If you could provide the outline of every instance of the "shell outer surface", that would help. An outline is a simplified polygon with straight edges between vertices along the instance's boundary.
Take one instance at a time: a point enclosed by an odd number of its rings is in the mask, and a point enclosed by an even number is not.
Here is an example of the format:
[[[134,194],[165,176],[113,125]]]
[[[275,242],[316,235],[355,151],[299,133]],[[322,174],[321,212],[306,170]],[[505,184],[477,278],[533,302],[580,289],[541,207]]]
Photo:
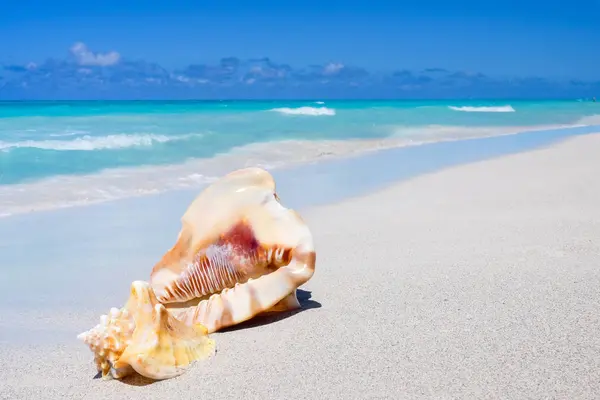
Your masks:
[[[175,244],[153,268],[150,282],[159,300],[178,318],[189,323],[199,323],[206,327],[210,333],[225,327],[241,323],[261,313],[271,310],[283,311],[300,307],[296,295],[296,289],[310,279],[315,271],[316,255],[311,232],[298,213],[282,205],[275,189],[275,183],[270,173],[260,168],[248,168],[232,172],[209,186],[197,196],[182,217],[182,226]]]

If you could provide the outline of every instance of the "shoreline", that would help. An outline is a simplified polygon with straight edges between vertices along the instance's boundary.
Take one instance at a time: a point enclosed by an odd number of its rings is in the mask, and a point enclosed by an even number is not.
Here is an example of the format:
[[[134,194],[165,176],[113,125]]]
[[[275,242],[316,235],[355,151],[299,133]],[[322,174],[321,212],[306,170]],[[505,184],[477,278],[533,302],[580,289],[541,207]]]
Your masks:
[[[298,209],[314,234],[318,258],[315,276],[302,288],[303,311],[283,318],[249,324],[212,335],[219,351],[213,359],[197,363],[181,377],[141,386],[94,378],[93,354],[74,336],[96,324],[101,314],[125,302],[131,280],[147,279],[153,264],[176,241],[181,215],[197,192],[117,201],[98,205],[0,219],[0,290],[8,298],[0,307],[0,357],[11,367],[0,370],[0,397],[14,399],[95,398],[128,399],[136,397],[187,398],[363,398],[592,398],[600,389],[600,343],[597,338],[600,273],[596,267],[599,245],[592,240],[600,235],[600,188],[597,181],[600,134],[567,135],[563,133],[508,140],[446,144],[400,154],[393,152],[330,167],[314,164],[310,170],[282,173],[276,179],[283,205]]]
[[[600,130],[600,125],[582,125],[576,126],[529,130],[484,136],[426,141],[389,147],[368,149],[341,155],[328,156],[307,161],[297,161],[286,165],[262,166],[285,181],[287,175],[303,176],[303,171],[308,171],[308,175],[318,170],[322,173],[336,174],[335,170],[347,168],[358,169],[351,164],[362,165],[372,164],[379,158],[394,159],[398,157],[413,157],[411,153],[438,158],[442,155],[444,145],[448,145],[448,151],[456,151],[464,153],[462,162],[467,163],[476,158],[469,152],[479,152],[487,157],[493,157],[508,153],[524,151],[534,146],[542,146],[546,143],[576,135],[592,133]],[[115,202],[181,193],[199,191],[215,177],[200,183],[192,183],[187,187],[169,187],[163,190],[151,189],[135,194],[129,193],[121,197],[90,200],[75,200],[62,204],[39,205],[34,204],[27,206],[28,210],[22,209],[6,209],[0,212],[0,220],[41,212],[52,212],[73,208],[95,206]],[[57,189],[60,183],[47,183],[52,181],[43,180],[36,182],[0,186],[0,201],[4,195],[8,204],[23,204],[18,198],[10,199],[14,194],[11,190],[17,189],[21,192],[34,189],[38,192],[40,198]],[[66,175],[65,177],[83,182],[97,178],[103,173],[93,175]],[[163,166],[165,170],[172,169],[176,175],[172,180],[181,180],[176,171],[185,169],[187,164]],[[502,146],[502,151],[490,151],[487,146]],[[143,169],[150,171],[153,167],[136,168],[143,178]],[[447,160],[444,163],[454,165],[462,160]],[[397,180],[394,176],[383,179],[388,183]],[[109,188],[97,187],[97,192],[101,193]],[[427,150],[434,149],[441,145],[441,150],[437,152]],[[445,168],[443,162],[433,168]],[[146,179],[154,179],[148,171]],[[470,147],[478,147],[478,149],[466,149]],[[200,179],[202,175],[194,174]],[[422,152],[420,148],[427,149]],[[378,175],[377,171],[372,173]]]

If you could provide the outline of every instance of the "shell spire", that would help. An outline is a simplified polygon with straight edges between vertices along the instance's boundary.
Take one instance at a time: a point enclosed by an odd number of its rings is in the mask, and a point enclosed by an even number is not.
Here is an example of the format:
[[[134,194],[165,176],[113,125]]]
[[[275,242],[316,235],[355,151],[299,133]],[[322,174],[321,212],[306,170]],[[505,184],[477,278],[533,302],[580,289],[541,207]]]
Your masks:
[[[101,323],[90,330],[82,333],[77,337],[88,345],[94,354],[97,368],[104,379],[121,378],[130,374],[135,370],[141,375],[154,379],[165,379],[181,374],[189,364],[196,360],[210,356],[215,350],[214,341],[208,338],[206,328],[199,324],[186,325],[169,314],[163,305],[159,303],[147,282],[136,281],[131,284],[130,297],[126,305],[120,309],[112,308],[110,314],[101,316]]]

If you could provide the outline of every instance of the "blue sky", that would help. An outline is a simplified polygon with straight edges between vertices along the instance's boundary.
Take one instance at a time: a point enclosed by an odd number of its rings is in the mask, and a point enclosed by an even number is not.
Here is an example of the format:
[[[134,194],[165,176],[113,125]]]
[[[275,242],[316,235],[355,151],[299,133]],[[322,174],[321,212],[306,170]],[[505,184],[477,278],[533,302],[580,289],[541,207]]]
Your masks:
[[[416,86],[433,77],[419,79],[419,71],[440,67],[452,73],[472,75],[478,73],[497,80],[534,77],[553,81],[574,79],[596,85],[600,78],[600,0],[546,1],[404,1],[262,1],[119,1],[87,2],[64,0],[60,2],[22,0],[5,4],[0,15],[0,64],[5,69],[0,97],[18,96],[16,87],[25,85],[30,96],[37,90],[30,85],[40,84],[38,92],[47,94],[65,92],[61,80],[70,80],[68,86],[87,84],[85,79],[74,80],[77,74],[97,75],[100,67],[113,70],[110,74],[114,87],[127,61],[128,79],[142,79],[149,65],[134,66],[134,62],[154,63],[167,71],[170,77],[181,84],[188,76],[180,74],[190,65],[218,65],[222,57],[235,57],[241,60],[269,57],[272,63],[284,64],[295,70],[318,65],[324,70],[331,65],[364,69],[370,74],[392,74],[409,70],[414,76],[398,86],[418,90]],[[64,61],[73,65],[47,65],[44,77],[50,68],[59,68],[64,72],[54,74],[50,90],[39,71],[16,72],[18,66],[42,66],[50,58]],[[90,72],[74,72],[92,56],[114,55],[116,61],[109,65],[88,65]],[[384,85],[382,78],[361,78],[352,73],[346,75],[348,85],[371,85],[375,95],[377,85]],[[247,85],[249,78],[254,86],[261,83],[261,76],[247,76],[247,68],[258,68],[242,64],[235,75]],[[577,90],[583,95],[596,90],[596,86],[582,90],[579,81]],[[168,98],[172,84],[163,81],[163,91]],[[160,95],[160,90],[154,87],[152,96]],[[149,79],[168,79],[154,74]],[[196,73],[195,79],[207,81]],[[289,74],[285,84],[289,86],[291,79]]]

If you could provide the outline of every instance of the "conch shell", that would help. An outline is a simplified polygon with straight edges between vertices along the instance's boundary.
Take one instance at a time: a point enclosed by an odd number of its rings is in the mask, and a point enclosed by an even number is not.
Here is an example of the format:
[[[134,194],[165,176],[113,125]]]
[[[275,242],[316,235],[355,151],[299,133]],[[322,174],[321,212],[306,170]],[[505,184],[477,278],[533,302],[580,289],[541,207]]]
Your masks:
[[[214,352],[214,342],[207,337],[209,333],[246,321],[261,313],[292,310],[300,307],[295,290],[310,279],[315,271],[316,255],[311,232],[298,213],[282,206],[275,191],[275,182],[268,172],[259,168],[246,168],[231,173],[207,187],[192,203],[182,218],[182,227],[175,244],[152,269],[149,282],[135,281],[132,286],[130,299],[122,309],[113,308],[108,316],[101,317],[101,324],[79,336],[94,353],[98,370],[106,377],[122,378],[134,370],[140,374],[155,379],[165,379],[181,374],[190,363],[208,356]]]

